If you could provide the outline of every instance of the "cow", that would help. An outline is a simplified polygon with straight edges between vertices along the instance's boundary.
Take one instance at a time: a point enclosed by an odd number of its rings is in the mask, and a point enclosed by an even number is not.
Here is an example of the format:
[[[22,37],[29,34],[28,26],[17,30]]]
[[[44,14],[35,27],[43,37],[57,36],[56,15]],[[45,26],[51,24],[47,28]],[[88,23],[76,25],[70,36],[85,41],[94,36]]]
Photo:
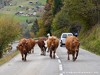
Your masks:
[[[30,55],[31,52],[32,46],[31,44],[31,40],[30,39],[26,39],[26,49]]]
[[[20,51],[22,58],[23,61],[26,61],[26,59],[28,51],[26,48],[27,44],[26,43],[26,39],[24,38],[20,40],[18,46],[16,47],[18,51],[19,50]]]
[[[44,56],[46,55],[46,51],[45,42],[44,41],[46,40],[40,39],[39,38],[38,43],[37,41],[39,48],[40,46],[41,51],[41,55],[45,55]]]
[[[70,36],[66,38],[66,40],[65,45],[67,50],[68,56],[68,60],[70,60],[69,55],[70,54],[72,54],[73,60],[74,62],[76,60],[78,56],[80,43],[78,38],[74,36]]]
[[[31,38],[29,38],[29,43],[30,41],[31,47],[30,45],[31,48],[29,52],[30,53],[34,53],[34,47],[36,42],[34,42],[36,41]],[[33,50],[32,51],[32,49],[33,49]]]
[[[50,36],[52,37],[48,38],[47,43],[48,50],[50,51],[50,58],[54,58],[55,60],[55,56],[56,50],[58,47],[59,43],[59,39],[57,37],[53,36]],[[53,53],[53,57],[52,55]]]

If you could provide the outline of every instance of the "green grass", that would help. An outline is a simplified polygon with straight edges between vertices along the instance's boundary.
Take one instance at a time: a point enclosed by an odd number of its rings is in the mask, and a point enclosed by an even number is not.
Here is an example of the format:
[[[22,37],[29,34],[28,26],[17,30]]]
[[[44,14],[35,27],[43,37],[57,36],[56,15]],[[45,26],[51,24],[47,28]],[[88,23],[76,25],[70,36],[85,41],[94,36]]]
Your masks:
[[[5,8],[0,9],[0,16],[7,14],[10,15],[14,16],[14,14],[19,11],[22,11],[26,13],[29,12],[24,9],[19,8],[20,5],[22,5],[26,7],[32,8],[36,6],[34,5],[29,5],[29,2],[32,1],[34,3],[38,0],[20,0],[21,1],[16,0],[12,0],[12,4],[17,3],[16,5],[8,6],[3,7]],[[31,18],[27,16],[15,16],[17,18],[21,21],[26,21],[24,20]],[[46,2],[46,0],[39,0],[39,4],[40,3],[44,5]]]
[[[25,16],[19,16],[10,14],[8,15],[9,14],[4,14],[0,13],[0,17],[3,16],[10,16],[16,18],[18,21],[23,22],[21,21],[26,21],[27,19],[31,19],[33,17]]]
[[[7,62],[17,55],[17,54],[20,52],[16,51],[12,53],[8,55],[7,55],[4,57],[0,59],[0,65],[1,65]]]
[[[20,21],[27,21],[25,20],[29,19],[31,18],[29,16],[16,16],[14,17]]]
[[[94,53],[98,55],[100,55],[100,26],[98,25],[96,25],[96,26],[92,28],[92,29],[87,32],[86,32],[81,35],[80,36],[81,43],[82,47],[89,51]]]
[[[44,5],[45,5],[47,0],[39,0],[39,2]]]

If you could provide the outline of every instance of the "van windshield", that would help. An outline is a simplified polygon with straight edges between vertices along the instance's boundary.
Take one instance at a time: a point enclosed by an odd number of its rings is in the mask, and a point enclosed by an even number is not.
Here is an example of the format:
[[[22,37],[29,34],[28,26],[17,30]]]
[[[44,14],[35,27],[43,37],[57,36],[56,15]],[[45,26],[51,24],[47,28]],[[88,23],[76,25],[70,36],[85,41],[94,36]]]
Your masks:
[[[68,34],[68,36],[74,36],[72,34]]]
[[[66,38],[67,36],[67,34],[63,34],[62,38]]]

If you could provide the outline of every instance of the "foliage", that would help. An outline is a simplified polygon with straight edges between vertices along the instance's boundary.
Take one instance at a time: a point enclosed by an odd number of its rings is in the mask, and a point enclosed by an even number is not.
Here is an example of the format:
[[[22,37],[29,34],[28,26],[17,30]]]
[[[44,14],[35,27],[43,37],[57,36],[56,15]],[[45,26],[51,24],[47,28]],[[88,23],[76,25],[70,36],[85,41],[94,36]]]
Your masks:
[[[39,31],[37,32],[37,36],[39,36],[45,35],[45,30],[43,30],[44,28],[43,20],[41,19],[38,20],[39,27]],[[40,34],[42,33],[42,35]],[[42,31],[42,32],[41,32],[41,31]]]
[[[100,25],[99,27],[100,24],[97,25],[90,30],[89,29],[88,34],[86,31],[83,35],[82,33],[80,38],[81,40],[81,45],[86,49],[99,55],[100,55]],[[86,34],[87,34],[87,35],[86,36]]]
[[[39,37],[45,35],[46,33],[45,28],[41,28],[39,31],[38,33],[37,31],[37,36]]]
[[[73,25],[75,29],[76,27],[77,32],[81,30],[79,29],[78,31],[77,29],[77,25],[75,24],[78,24],[78,27],[82,28],[83,31],[85,31],[89,29],[99,22],[100,20],[100,19],[98,19],[99,14],[97,10],[98,8],[99,10],[99,5],[97,6],[95,2],[93,1],[95,0],[64,0],[64,4],[60,12],[58,12],[53,20],[52,27],[54,31],[55,31],[61,28],[61,27],[65,28],[63,27],[68,27],[68,29],[73,27]]]
[[[11,42],[17,38],[20,33],[20,29],[19,24],[16,19],[13,18],[8,16],[4,16],[0,17],[0,57],[2,57],[2,53],[4,48]]]
[[[37,33],[39,29],[38,21],[37,18],[34,22],[34,24],[32,26],[31,31],[34,32],[35,36],[36,34]]]
[[[53,0],[52,9],[53,16],[55,16],[57,13],[58,12],[61,10],[62,4],[62,0]]]
[[[53,32],[54,31],[58,30],[62,28],[68,27],[69,26],[69,22],[67,18],[64,16],[67,16],[66,12],[64,12],[60,11],[55,17],[53,20],[52,27]]]
[[[53,27],[51,27],[54,16],[61,10],[62,2],[62,0],[47,0],[47,2],[44,9],[45,9],[45,12],[42,18],[43,22],[42,25],[45,30],[46,34],[45,32],[45,36],[47,33],[51,33],[49,34],[53,33],[51,32],[52,28]],[[41,30],[41,27],[40,28]]]

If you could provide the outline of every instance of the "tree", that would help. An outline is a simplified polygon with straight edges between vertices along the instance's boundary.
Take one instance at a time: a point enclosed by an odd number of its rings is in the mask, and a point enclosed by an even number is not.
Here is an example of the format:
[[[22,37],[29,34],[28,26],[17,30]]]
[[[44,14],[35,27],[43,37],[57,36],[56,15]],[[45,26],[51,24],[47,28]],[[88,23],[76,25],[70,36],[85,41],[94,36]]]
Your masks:
[[[63,6],[62,0],[53,0],[52,9],[53,16],[54,16],[61,10],[62,4]]]
[[[83,25],[84,29],[88,29],[92,27],[92,26],[96,24],[97,20],[96,22],[96,19],[93,18],[97,16],[96,15],[93,11],[95,7],[94,3],[93,5],[93,0],[65,0],[64,10],[65,8],[66,10],[67,15],[68,13],[68,19],[69,17],[70,21],[77,21],[82,22],[80,23],[84,25],[84,27]]]
[[[56,32],[58,30],[62,30],[60,29],[61,27],[63,31],[64,29],[62,28],[66,28],[70,30],[70,28],[76,28],[75,31],[77,28],[77,23],[79,28],[79,30],[76,31],[80,31],[80,27],[83,31],[85,31],[92,27],[99,22],[99,16],[98,12],[99,13],[97,9],[99,9],[99,4],[100,2],[97,1],[96,3],[95,0],[64,0],[64,4],[62,8],[61,7],[61,11],[56,14],[54,20],[53,18],[52,28],[53,32]]]
[[[36,34],[39,30],[38,20],[37,19],[33,22],[35,23],[32,25],[31,31],[34,32],[35,36]]]
[[[42,18],[43,22],[43,28],[44,28],[46,32],[45,36],[47,33],[51,33],[52,35],[51,28],[51,27],[53,19],[57,13],[61,10],[62,2],[62,0],[47,0],[47,2],[44,9],[45,9],[45,12]],[[41,27],[40,26],[40,28],[41,28]]]
[[[5,16],[1,16],[3,17],[0,17],[0,58],[1,58],[3,53],[3,49],[10,43],[18,37],[20,33],[20,29],[19,24],[17,20],[13,18]]]

